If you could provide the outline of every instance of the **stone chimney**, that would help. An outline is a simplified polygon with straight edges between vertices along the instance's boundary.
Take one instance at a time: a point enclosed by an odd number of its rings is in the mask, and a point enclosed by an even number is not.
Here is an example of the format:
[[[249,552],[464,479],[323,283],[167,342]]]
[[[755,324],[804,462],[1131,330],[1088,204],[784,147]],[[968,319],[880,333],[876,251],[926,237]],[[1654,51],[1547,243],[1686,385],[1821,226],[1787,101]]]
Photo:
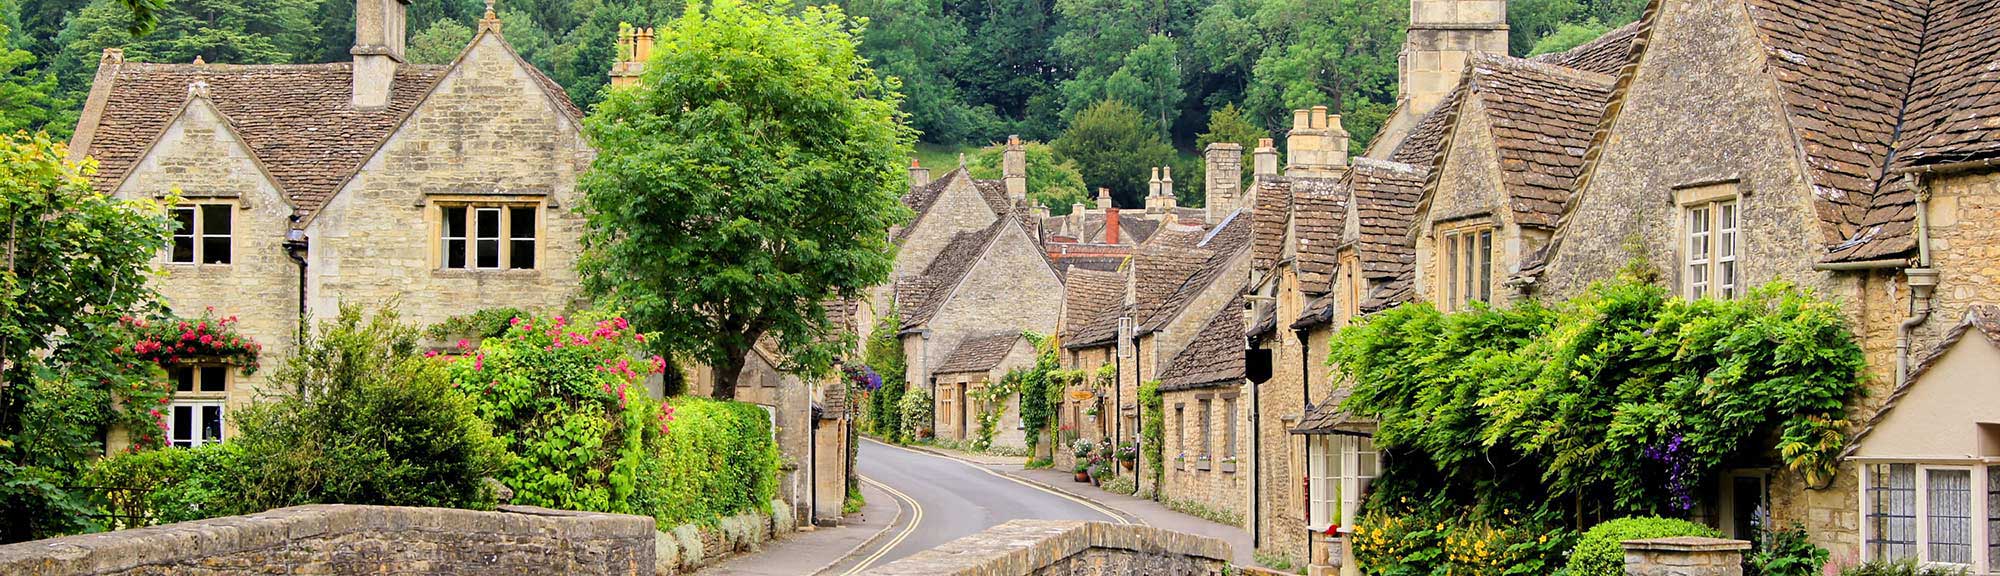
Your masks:
[[[932,181],[929,169],[921,166],[920,160],[916,158],[912,158],[910,166],[908,169],[910,184],[913,188],[923,186],[928,184]]]
[[[1039,203],[1033,204],[1033,215],[1039,220],[1044,220],[1051,217],[1051,211],[1050,207]]]
[[[1015,202],[1025,201],[1027,195],[1026,166],[1026,155],[1025,148],[1018,135],[1010,135],[1003,153],[1002,168],[1005,189],[1009,199]]]
[[[1081,202],[1076,202],[1072,204],[1072,209],[1066,216],[1067,226],[1069,234],[1077,238],[1075,239],[1080,242],[1088,239],[1082,238],[1082,234],[1084,218],[1087,212],[1087,208],[1085,204]]]
[[[1259,140],[1258,146],[1253,152],[1253,176],[1274,176],[1278,174],[1278,153],[1275,147],[1273,139],[1265,138]]]
[[[1148,186],[1148,193],[1144,200],[1144,210],[1149,215],[1158,214],[1162,209],[1160,202],[1163,184],[1160,167],[1152,167]]]
[[[1240,144],[1227,142],[1210,143],[1204,154],[1205,168],[1204,204],[1207,220],[1212,222],[1238,207],[1237,199],[1240,195],[1241,181],[1241,162],[1242,150]]]
[[[358,109],[380,109],[388,104],[397,67],[405,61],[407,0],[356,0],[355,13],[355,41],[349,52],[353,56],[352,75],[352,106]]]
[[[1161,202],[1165,210],[1170,212],[1174,209],[1177,197],[1171,172],[1171,166],[1163,167],[1162,168]]]
[[[1115,245],[1119,243],[1120,228],[1119,209],[1114,206],[1105,210],[1104,223],[1104,241],[1106,244]]]
[[[1099,187],[1096,199],[1096,208],[1099,210],[1106,210],[1113,207],[1113,201],[1109,189],[1105,187]]]
[[[643,72],[645,63],[649,59],[653,45],[655,29],[634,27],[621,21],[618,38],[617,60],[610,71],[610,82],[613,87],[622,87],[636,85]]]
[[[1471,55],[1481,52],[1505,53],[1508,47],[1507,0],[1411,0],[1411,19],[1399,62],[1399,96],[1404,109],[1399,113],[1419,118],[1431,110],[1456,86]]]
[[[1338,177],[1348,165],[1348,133],[1338,125],[1339,115],[1328,116],[1326,106],[1316,106],[1309,109],[1295,110],[1293,127],[1288,136],[1286,175],[1310,177]]]

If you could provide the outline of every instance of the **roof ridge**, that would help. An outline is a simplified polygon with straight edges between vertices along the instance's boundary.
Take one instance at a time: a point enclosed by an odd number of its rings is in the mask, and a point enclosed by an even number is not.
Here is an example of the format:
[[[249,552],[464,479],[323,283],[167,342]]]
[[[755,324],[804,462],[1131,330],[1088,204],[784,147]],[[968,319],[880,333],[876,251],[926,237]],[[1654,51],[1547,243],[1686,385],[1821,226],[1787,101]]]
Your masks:
[[[1501,53],[1478,52],[1474,54],[1472,67],[1476,75],[1482,65],[1493,65],[1520,70],[1525,70],[1607,84],[1615,81],[1615,76],[1607,74],[1560,65],[1555,63],[1517,57]]]

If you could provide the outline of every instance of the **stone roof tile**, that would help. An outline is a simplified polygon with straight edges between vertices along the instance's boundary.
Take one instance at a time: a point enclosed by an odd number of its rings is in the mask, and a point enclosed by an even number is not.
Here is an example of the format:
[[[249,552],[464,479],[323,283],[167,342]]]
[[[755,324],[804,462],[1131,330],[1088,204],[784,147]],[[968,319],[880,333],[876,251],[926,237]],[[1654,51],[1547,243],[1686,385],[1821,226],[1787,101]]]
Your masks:
[[[1293,211],[1292,226],[1296,234],[1295,243],[1296,268],[1301,291],[1310,294],[1322,294],[1331,290],[1338,263],[1338,252],[1347,211],[1348,189],[1340,180],[1328,178],[1292,178]]]
[[[966,338],[933,372],[940,374],[987,371],[999,365],[1022,337],[1020,332],[1008,331]]]
[[[1498,154],[1503,183],[1516,221],[1525,226],[1551,228],[1557,223],[1583,169],[1586,152],[1611,96],[1614,77],[1564,68],[1549,64],[1499,55],[1480,55],[1472,63],[1471,94],[1483,104],[1491,123],[1491,131]]]
[[[1104,333],[1116,333],[1116,311],[1123,308],[1126,288],[1126,275],[1122,272],[1072,269],[1066,280],[1062,322],[1065,330],[1060,339],[1066,344],[1083,344],[1109,338]],[[1109,331],[1100,325],[1109,316]]]
[[[1252,229],[1252,250],[1253,266],[1260,271],[1274,268],[1282,255],[1292,206],[1291,179],[1279,176],[1263,176],[1256,180],[1254,223]]]
[[[1186,347],[1176,355],[1160,377],[1160,390],[1167,391],[1235,385],[1244,381],[1246,374],[1244,358],[1246,349],[1243,310],[1244,297],[1239,290],[1235,297],[1209,318]]]

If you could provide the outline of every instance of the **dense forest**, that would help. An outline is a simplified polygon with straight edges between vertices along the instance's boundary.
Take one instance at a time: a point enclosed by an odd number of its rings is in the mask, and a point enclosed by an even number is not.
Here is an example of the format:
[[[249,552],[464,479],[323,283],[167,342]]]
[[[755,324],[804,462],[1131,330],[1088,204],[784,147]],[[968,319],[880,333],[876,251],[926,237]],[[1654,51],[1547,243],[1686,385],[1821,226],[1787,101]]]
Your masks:
[[[1398,59],[1409,11],[1409,0],[845,0],[844,10],[868,20],[862,50],[881,73],[899,78],[910,121],[929,143],[952,147],[988,144],[1010,134],[1052,143],[1062,157],[1062,135],[1092,107],[1109,100],[1124,103],[1094,116],[1137,124],[1147,159],[1125,158],[1138,169],[1073,158],[1092,185],[1109,178],[1123,205],[1137,197],[1143,182],[1118,177],[1180,157],[1204,143],[1282,133],[1292,108],[1324,104],[1342,114],[1358,150],[1393,109]],[[0,130],[45,129],[60,136],[71,131],[103,48],[122,46],[128,60],[149,62],[302,63],[347,61],[353,25],[353,0],[0,0]],[[619,23],[662,23],[683,10],[683,0],[497,0],[504,35],[519,52],[561,84],[586,109],[597,101],[616,53],[615,38]],[[1509,3],[1510,52],[1521,55],[1565,49],[1637,18],[1646,0],[1514,0]],[[446,63],[470,40],[484,0],[416,0],[409,8],[410,58],[421,63]],[[133,36],[133,6],[154,6],[157,23],[145,35]],[[1120,127],[1111,131],[1128,139],[1134,127]],[[1071,142],[1071,150],[1087,150],[1091,143]],[[1180,181],[1197,182],[1191,170]]]

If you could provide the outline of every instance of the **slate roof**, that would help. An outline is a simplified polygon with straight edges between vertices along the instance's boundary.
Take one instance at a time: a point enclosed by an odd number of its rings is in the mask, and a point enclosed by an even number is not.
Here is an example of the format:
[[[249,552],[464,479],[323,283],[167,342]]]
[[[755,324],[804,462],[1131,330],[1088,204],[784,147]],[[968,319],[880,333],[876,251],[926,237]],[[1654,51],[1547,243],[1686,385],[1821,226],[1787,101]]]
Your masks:
[[[1414,165],[1428,169],[1433,163],[1443,145],[1444,140],[1467,90],[1465,83],[1460,83],[1431,111],[1418,121],[1407,136],[1390,155],[1390,161]]]
[[[1258,270],[1268,270],[1274,268],[1282,255],[1292,201],[1291,179],[1279,176],[1264,176],[1256,180],[1255,202],[1253,215],[1252,248],[1253,267]]]
[[[2000,157],[2000,111],[2000,66],[1995,65],[2000,46],[2000,0],[1933,1],[1931,21],[1910,105],[1904,116],[1904,129],[1908,134],[1903,153],[1896,158],[1897,166],[1904,169]]]
[[[1421,167],[1379,161],[1363,158],[1355,161],[1347,177],[1357,220],[1356,249],[1364,277],[1377,282],[1390,281],[1408,272],[1415,262],[1415,250],[1407,241],[1407,233],[1415,223],[1416,210],[1427,173]]]
[[[897,287],[897,309],[902,317],[902,328],[907,330],[929,322],[949,295],[975,266],[990,245],[1013,219],[1003,217],[996,220],[986,228],[978,231],[957,233],[930,263],[918,277],[904,279]]]
[[[939,374],[988,371],[999,365],[1022,337],[1019,331],[1010,331],[970,337],[961,342],[934,371]]]
[[[1117,312],[1123,308],[1126,288],[1126,277],[1122,272],[1073,269],[1066,280],[1062,322],[1065,330],[1060,340],[1067,345],[1106,340],[1115,335]],[[1108,331],[1103,324],[1108,316]]]
[[[1347,211],[1348,189],[1338,179],[1324,178],[1291,178],[1293,202],[1292,226],[1296,234],[1295,243],[1296,268],[1301,291],[1310,294],[1322,294],[1331,290],[1338,263],[1338,252]]]
[[[1300,423],[1290,431],[1296,434],[1331,434],[1345,432],[1355,434],[1365,434],[1364,430],[1372,427],[1374,420],[1353,415],[1340,406],[1351,396],[1352,389],[1348,386],[1339,386],[1329,394],[1327,398],[1318,404],[1310,407],[1302,417]]]
[[[1299,330],[1326,324],[1332,321],[1338,301],[1337,295],[1328,293],[1313,298],[1306,303],[1297,319],[1292,322],[1289,327],[1294,330]]]
[[[1059,273],[1067,279],[1073,270],[1089,270],[1103,272],[1116,272],[1128,258],[1130,254],[1120,255],[1063,256],[1053,259]]]
[[[99,121],[91,131],[86,153],[100,163],[92,185],[107,193],[121,182],[160,137],[189,97],[189,84],[206,82],[210,100],[236,131],[301,216],[318,209],[408,116],[447,72],[448,66],[398,65],[388,105],[381,110],[358,110],[351,106],[351,63],[292,65],[163,64],[128,62],[102,64],[116,69],[100,73],[100,80],[110,82]]]
[[[1479,99],[1491,120],[1491,130],[1499,160],[1503,183],[1516,223],[1550,229],[1557,223],[1584,167],[1585,154],[1610,98],[1614,77],[1501,55],[1478,55],[1471,64],[1470,94]]]
[[[1385,310],[1410,301],[1414,300],[1414,267],[1406,267],[1404,271],[1394,278],[1375,286],[1358,307],[1361,314],[1368,314]]]
[[[1876,428],[1908,393],[1913,386],[1951,349],[1968,334],[1977,333],[1985,338],[1989,345],[2000,347],[2000,304],[1974,304],[1968,308],[1966,316],[1955,326],[1913,366],[1907,378],[1893,392],[1865,426],[1856,434],[1842,454],[1843,458],[1852,454],[1858,449],[1862,440]]]
[[[1140,311],[1136,334],[1143,334],[1162,329],[1189,306],[1198,296],[1220,280],[1232,262],[1246,251],[1249,242],[1252,212],[1239,210],[1227,216],[1186,254],[1200,254],[1203,258],[1184,277],[1182,281],[1160,297],[1154,297],[1144,276],[1140,276],[1141,291],[1138,295]],[[1243,279],[1235,279],[1234,285],[1241,285]],[[1144,273],[1143,267],[1134,271]]]
[[[1102,212],[1083,215],[1080,230],[1072,228],[1069,216],[1052,216],[1040,219],[1043,241],[1048,242],[1057,237],[1068,238],[1070,242],[1083,243],[1103,243],[1106,218]],[[1142,215],[1134,215],[1121,210],[1119,218],[1121,245],[1134,245],[1146,242],[1160,227],[1160,221],[1146,218]]]
[[[1207,320],[1187,346],[1173,358],[1167,369],[1160,375],[1160,390],[1167,391],[1234,385],[1243,382],[1246,377],[1244,354],[1245,348],[1243,317],[1243,296],[1240,292]]]

